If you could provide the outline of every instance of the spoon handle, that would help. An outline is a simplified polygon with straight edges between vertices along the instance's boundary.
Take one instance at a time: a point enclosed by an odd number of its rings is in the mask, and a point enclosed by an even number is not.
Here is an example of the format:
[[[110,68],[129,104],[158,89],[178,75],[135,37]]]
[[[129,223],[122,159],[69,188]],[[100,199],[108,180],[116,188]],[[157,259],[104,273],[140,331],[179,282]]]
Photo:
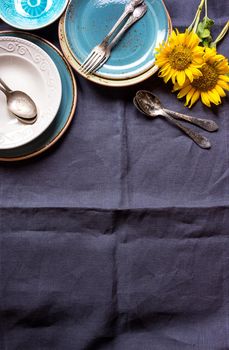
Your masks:
[[[144,2],[143,4],[139,6],[135,9],[133,13],[129,18],[125,24],[112,40],[108,46],[109,50],[113,50],[112,49],[118,42],[124,33],[136,22],[144,16],[147,10],[147,6]]]
[[[169,114],[175,118],[179,120],[184,120],[200,127],[210,132],[213,132],[218,130],[219,128],[217,124],[214,121],[210,120],[203,119],[190,116],[173,111],[166,109],[164,109],[167,114]]]
[[[6,89],[2,86],[0,84],[0,91],[2,91],[6,96],[6,98],[9,94]]]
[[[107,44],[112,36],[121,24],[126,18],[128,15],[132,14],[136,6],[138,6],[144,1],[142,0],[132,0],[126,5],[124,11],[121,16],[118,20],[114,25],[113,27],[104,39],[102,43],[105,44]]]
[[[174,119],[168,114],[164,111],[160,114],[174,124],[179,128],[187,135],[198,145],[202,148],[207,149],[211,148],[211,144],[209,140],[205,137],[184,126],[180,123],[178,122]]]
[[[3,87],[8,93],[12,91],[0,77],[0,83]]]

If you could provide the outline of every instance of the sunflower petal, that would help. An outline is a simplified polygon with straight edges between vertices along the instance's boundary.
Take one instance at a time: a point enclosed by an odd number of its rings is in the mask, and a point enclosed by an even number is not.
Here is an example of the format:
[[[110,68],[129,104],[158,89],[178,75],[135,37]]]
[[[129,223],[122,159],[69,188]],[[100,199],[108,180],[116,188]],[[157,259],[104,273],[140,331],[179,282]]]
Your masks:
[[[215,88],[218,93],[220,97],[225,97],[226,95],[225,91],[222,89],[223,88],[218,85],[216,85]]]
[[[192,86],[190,84],[186,86],[181,89],[177,96],[179,98],[181,98],[187,95],[190,90],[191,90]]]
[[[186,101],[185,105],[186,107],[189,103],[189,102],[191,99],[196,90],[196,89],[192,87],[191,89],[186,96]]]
[[[172,92],[173,90],[173,92],[177,91],[181,89],[178,83],[176,82],[175,81],[173,88]]]
[[[201,92],[201,97],[202,103],[206,105],[207,107],[211,107],[210,101],[206,92]]]
[[[211,91],[218,100],[220,104],[221,103],[221,99],[220,95],[217,90],[216,88],[212,89]]]
[[[229,76],[223,75],[219,75],[219,79],[220,79],[226,82],[229,82]]]
[[[182,86],[183,88],[184,82],[185,84],[186,77],[184,71],[179,71],[177,74],[177,81],[181,88]]]
[[[194,67],[191,67],[192,72],[193,76],[197,77],[202,76],[202,74],[200,70]]]
[[[229,84],[228,84],[224,81],[220,79],[219,79],[217,83],[217,85],[218,85],[224,89],[225,90],[229,90]]]
[[[185,72],[190,81],[191,82],[192,82],[194,78],[193,77],[192,70],[188,68],[188,69],[185,70]]]
[[[217,105],[221,102],[221,100],[218,94],[217,95],[212,92],[213,91],[208,91],[208,94],[210,101]]]
[[[193,95],[190,102],[189,107],[190,109],[192,107],[194,103],[196,103],[200,96],[200,92],[197,90],[196,90]]]
[[[172,79],[172,83],[175,84],[176,82],[176,78],[177,72],[175,71],[171,78]]]
[[[170,69],[170,73],[169,71],[164,79],[165,83],[167,83],[171,78],[174,74],[174,70],[172,69]]]

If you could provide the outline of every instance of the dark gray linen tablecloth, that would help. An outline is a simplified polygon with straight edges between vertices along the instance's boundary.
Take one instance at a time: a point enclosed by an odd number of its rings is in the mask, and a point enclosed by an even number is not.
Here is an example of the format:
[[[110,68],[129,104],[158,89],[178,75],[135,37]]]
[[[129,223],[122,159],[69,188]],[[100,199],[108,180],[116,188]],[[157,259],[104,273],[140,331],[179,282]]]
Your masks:
[[[136,91],[141,88],[153,90],[170,109],[188,112],[171,92],[171,86],[165,86],[156,76],[137,86],[119,89],[101,87],[93,84],[76,75],[79,95],[76,114],[70,129],[59,144],[39,158],[18,164],[0,164],[0,350],[190,350],[229,350],[229,130],[228,97],[221,107],[210,110],[198,104],[190,111],[191,115],[209,118],[219,122],[220,129],[218,133],[208,134],[202,131],[212,141],[212,149],[208,151],[200,149],[178,130],[161,119],[148,121],[133,108],[132,99]],[[166,3],[175,27],[183,29],[190,24],[198,5],[198,0],[186,2],[175,0]],[[220,32],[229,15],[229,2],[209,0],[209,16],[216,18],[216,33]],[[58,45],[57,24],[36,33]],[[220,46],[220,53],[228,54],[228,37]],[[11,28],[1,22],[0,30]]]

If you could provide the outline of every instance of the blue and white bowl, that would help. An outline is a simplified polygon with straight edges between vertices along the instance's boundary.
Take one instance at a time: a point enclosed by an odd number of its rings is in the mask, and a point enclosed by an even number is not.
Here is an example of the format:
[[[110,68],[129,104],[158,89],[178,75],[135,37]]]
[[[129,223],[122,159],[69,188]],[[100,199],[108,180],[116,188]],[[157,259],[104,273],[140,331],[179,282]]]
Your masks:
[[[1,19],[10,25],[16,28],[26,30],[33,30],[42,28],[54,22],[58,18],[59,18],[64,11],[69,1],[70,0],[0,0],[0,15]]]

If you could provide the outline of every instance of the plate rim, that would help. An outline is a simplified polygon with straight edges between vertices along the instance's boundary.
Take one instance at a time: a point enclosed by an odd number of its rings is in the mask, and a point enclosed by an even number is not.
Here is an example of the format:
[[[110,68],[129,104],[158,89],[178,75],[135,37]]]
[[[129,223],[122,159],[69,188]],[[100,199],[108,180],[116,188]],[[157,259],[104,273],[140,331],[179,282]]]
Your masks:
[[[66,122],[62,129],[59,132],[51,141],[41,148],[35,151],[22,156],[10,157],[0,157],[0,162],[17,162],[33,158],[43,153],[49,149],[58,142],[61,137],[62,137],[69,127],[73,119],[77,105],[78,101],[78,90],[76,80],[73,72],[67,60],[64,56],[62,52],[53,44],[46,39],[34,34],[27,32],[23,32],[12,30],[4,30],[0,32],[0,34],[19,34],[25,35],[29,37],[30,36],[43,42],[50,46],[50,47],[56,51],[58,55],[62,58],[68,71],[70,75],[73,89],[73,100],[70,113]]]
[[[113,77],[110,75],[109,74],[103,75],[96,72],[95,75],[104,79],[115,80],[119,80],[130,79],[134,78],[143,74],[150,69],[155,65],[155,60],[154,58],[154,62],[149,64],[147,68],[146,66],[140,73],[135,73],[125,77]],[[75,55],[71,47],[67,36],[66,25],[67,21],[67,17],[68,11],[72,2],[70,3],[69,1],[68,7],[67,5],[66,10],[64,16],[64,34],[66,43],[68,47],[69,51],[76,61],[80,64],[81,64],[79,60]],[[161,2],[162,6],[163,7],[167,18],[167,22],[168,28],[166,35],[166,40],[164,41],[167,41],[170,34],[170,27],[168,11],[163,0],[158,0]],[[128,73],[124,74],[127,75]]]
[[[58,32],[59,42],[63,53],[67,60],[75,71],[88,80],[100,85],[112,87],[125,87],[134,85],[144,81],[149,78],[153,75],[158,71],[158,67],[154,64],[150,68],[136,76],[129,78],[119,79],[115,79],[107,78],[96,75],[90,75],[88,76],[80,70],[80,64],[77,60],[72,54],[68,46],[65,33],[65,21],[66,11],[61,17],[59,21]],[[168,20],[168,38],[172,32],[172,22],[167,8],[163,0],[159,0],[162,2],[166,12]],[[71,4],[69,3],[68,7]]]
[[[62,97],[62,84],[60,74],[58,69],[56,65],[50,56],[41,48],[37,45],[30,41],[15,35],[11,36],[3,35],[0,37],[0,41],[12,42],[16,43],[16,48],[18,43],[25,46],[33,59],[32,53],[31,55],[30,49],[34,50],[33,54],[36,60],[37,51],[49,66],[52,73],[52,80],[53,78],[57,87],[56,90],[57,98],[53,109],[50,113],[50,120],[45,123],[41,121],[38,125],[38,130],[34,129],[36,137],[33,134],[32,139],[27,139],[23,141],[23,143],[18,144],[18,142],[5,147],[0,146],[0,151],[9,150],[17,148],[25,145],[29,143],[41,135],[51,124],[55,118],[60,106]],[[40,67],[41,74],[44,78],[45,74],[44,70]],[[22,57],[27,62],[28,62],[27,58]],[[35,60],[30,62],[34,65]],[[51,93],[49,89],[48,97]],[[54,97],[53,92],[52,90],[52,97]],[[43,116],[45,113],[40,114]],[[51,89],[51,84],[49,88]],[[40,61],[37,62],[40,64]]]
[[[42,29],[47,27],[48,26],[52,24],[61,17],[64,12],[69,4],[71,0],[65,0],[65,4],[64,4],[63,8],[58,15],[53,18],[53,19],[46,23],[40,26],[32,27],[18,26],[11,24],[13,23],[9,21],[5,18],[2,14],[0,10],[0,19],[2,19],[2,21],[16,29],[28,31],[26,30],[32,30],[30,31]]]

